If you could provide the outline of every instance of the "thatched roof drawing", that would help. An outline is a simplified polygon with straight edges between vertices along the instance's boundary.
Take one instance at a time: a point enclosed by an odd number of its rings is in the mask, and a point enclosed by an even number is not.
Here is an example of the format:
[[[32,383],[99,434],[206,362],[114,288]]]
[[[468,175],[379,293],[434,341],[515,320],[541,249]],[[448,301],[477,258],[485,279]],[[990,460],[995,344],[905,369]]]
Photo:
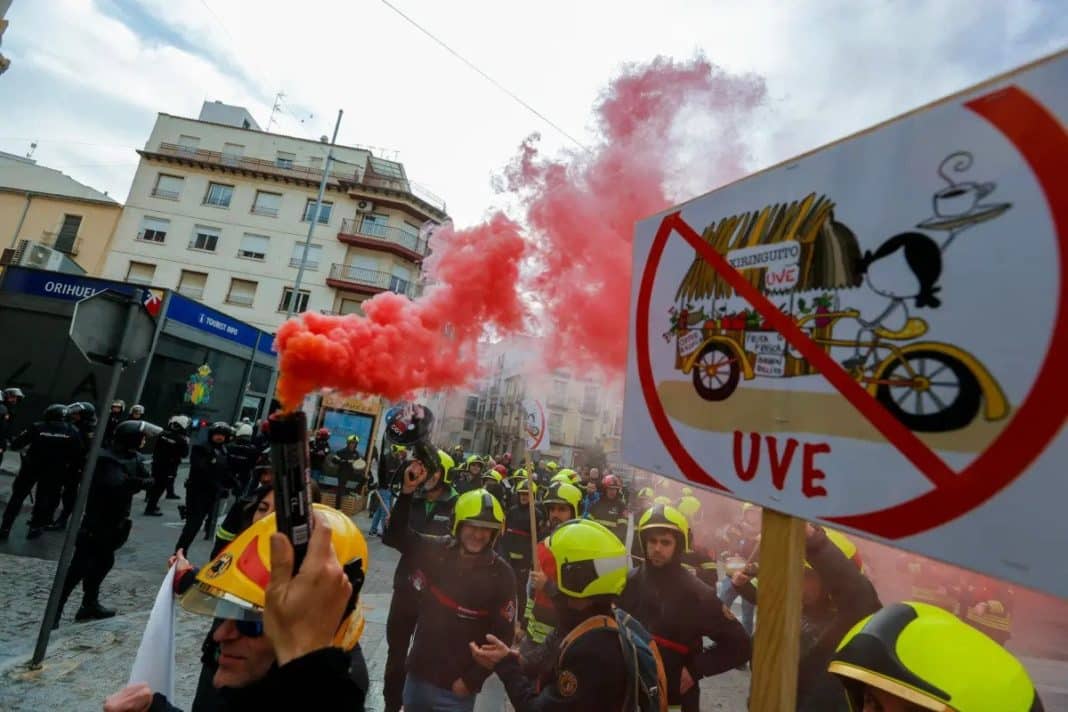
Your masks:
[[[727,217],[706,227],[701,236],[720,254],[727,255],[731,250],[774,244],[789,240],[800,242],[801,252],[799,262],[801,273],[796,288],[780,291],[851,288],[861,285],[862,278],[857,269],[860,252],[856,237],[848,227],[834,220],[834,203],[825,196],[817,197],[813,192],[800,201],[771,205],[760,210]],[[733,295],[732,287],[698,254],[676,292],[676,301],[726,297]],[[763,292],[764,267],[742,270],[742,275]]]

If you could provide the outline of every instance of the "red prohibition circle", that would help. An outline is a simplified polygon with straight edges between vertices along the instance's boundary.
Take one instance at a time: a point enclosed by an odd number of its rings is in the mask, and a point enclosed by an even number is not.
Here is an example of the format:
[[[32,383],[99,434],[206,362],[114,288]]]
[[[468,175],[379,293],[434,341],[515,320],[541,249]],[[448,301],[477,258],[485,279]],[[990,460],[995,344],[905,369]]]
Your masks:
[[[1054,324],[1049,346],[1036,379],[1011,420],[989,446],[964,469],[956,473],[910,434],[912,448],[904,454],[936,485],[925,494],[881,510],[849,515],[829,516],[822,519],[893,540],[911,536],[945,524],[984,503],[1017,478],[1037,458],[1061,428],[1068,414],[1068,223],[1068,175],[1062,167],[1068,164],[1068,135],[1058,119],[1026,92],[1013,85],[965,102],[965,106],[1001,132],[1029,166],[1043,192],[1054,226],[1059,274]],[[638,375],[644,399],[656,431],[678,467],[689,480],[725,491],[731,491],[690,456],[676,433],[659,398],[651,366],[649,330],[650,302],[655,277],[668,238],[681,228],[689,230],[677,212],[665,217],[652,243],[641,279],[636,304],[636,346]],[[793,322],[780,316],[783,332]]]

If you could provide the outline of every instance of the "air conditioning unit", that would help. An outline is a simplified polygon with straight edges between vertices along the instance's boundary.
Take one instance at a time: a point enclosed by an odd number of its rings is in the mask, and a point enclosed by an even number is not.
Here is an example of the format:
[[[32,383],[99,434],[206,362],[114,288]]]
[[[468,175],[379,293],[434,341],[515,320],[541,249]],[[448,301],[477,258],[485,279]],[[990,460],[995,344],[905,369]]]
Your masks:
[[[356,211],[361,213],[365,213],[372,212],[375,206],[373,202],[369,200],[358,200],[356,203]]]

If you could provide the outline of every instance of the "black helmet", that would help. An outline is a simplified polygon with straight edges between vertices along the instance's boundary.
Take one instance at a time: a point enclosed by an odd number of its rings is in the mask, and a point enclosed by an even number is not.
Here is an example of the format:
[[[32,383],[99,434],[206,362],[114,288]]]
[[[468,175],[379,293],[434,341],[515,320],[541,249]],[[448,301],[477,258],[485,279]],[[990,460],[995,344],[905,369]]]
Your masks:
[[[217,421],[212,423],[208,431],[209,437],[213,436],[217,434],[222,434],[226,436],[227,441],[231,440],[234,435],[234,429],[230,424],[223,421]]]
[[[146,421],[140,420],[125,420],[117,425],[113,434],[111,449],[119,453],[131,453],[140,449],[144,440],[154,438],[162,432],[162,428]]]
[[[67,415],[67,406],[63,404],[52,404],[45,409],[44,414],[44,420],[47,422],[58,422],[64,420]]]
[[[96,414],[95,407],[90,402],[75,402],[67,406],[67,419],[73,421],[75,416],[79,416],[78,422],[83,425],[96,426]]]
[[[385,434],[390,443],[399,445],[412,446],[418,443],[425,443],[428,439],[433,426],[434,419],[433,412],[421,405],[410,402],[401,402],[389,409],[386,414],[385,423]]]

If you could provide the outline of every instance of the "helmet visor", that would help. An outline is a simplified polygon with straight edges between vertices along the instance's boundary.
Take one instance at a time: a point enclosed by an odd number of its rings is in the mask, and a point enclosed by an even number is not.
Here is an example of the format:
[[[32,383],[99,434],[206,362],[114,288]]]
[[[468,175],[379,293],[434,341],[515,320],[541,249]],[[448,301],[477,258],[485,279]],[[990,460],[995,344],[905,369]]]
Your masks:
[[[181,606],[186,610],[197,615],[241,621],[262,621],[262,609],[229,593],[198,581],[180,599]]]

